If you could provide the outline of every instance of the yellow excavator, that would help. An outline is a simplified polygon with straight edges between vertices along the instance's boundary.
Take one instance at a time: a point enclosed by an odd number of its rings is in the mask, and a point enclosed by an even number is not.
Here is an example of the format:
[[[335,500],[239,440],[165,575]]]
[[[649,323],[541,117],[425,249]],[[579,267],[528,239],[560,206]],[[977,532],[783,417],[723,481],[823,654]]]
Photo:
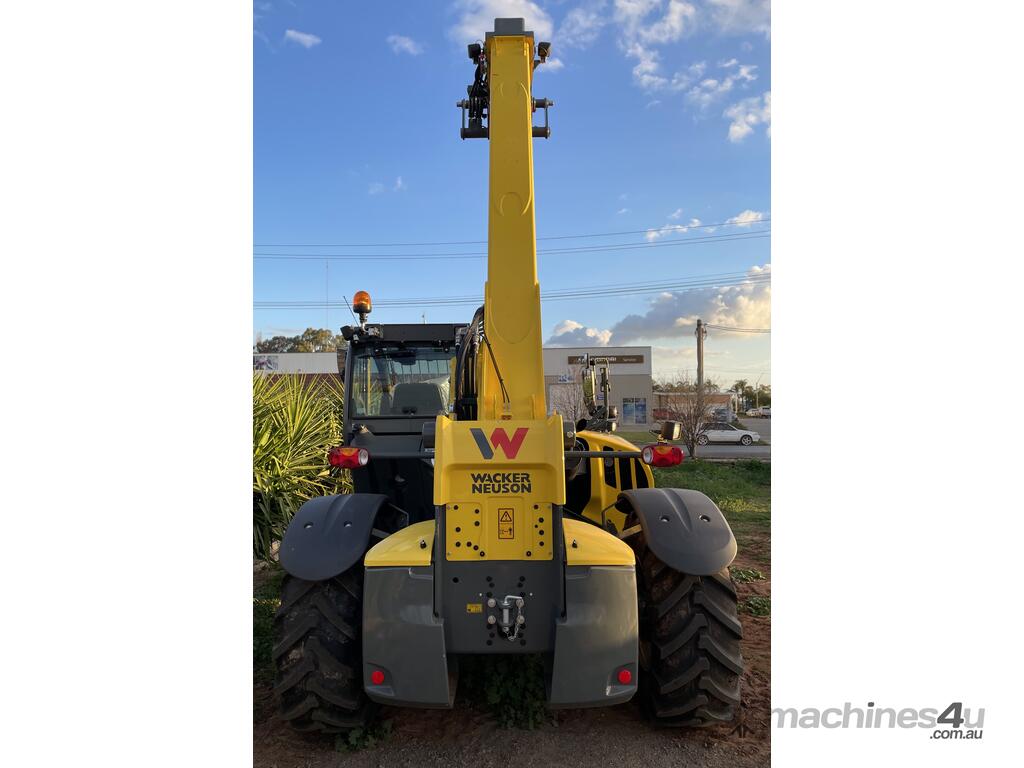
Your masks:
[[[358,324],[341,329],[349,344],[345,364],[344,444],[328,452],[332,468],[351,472],[355,493],[314,499],[303,505],[288,527],[279,553],[286,574],[275,624],[275,689],[282,718],[301,731],[343,732],[368,725],[377,705],[447,708],[455,701],[461,657],[477,654],[537,654],[543,656],[547,702],[553,708],[608,706],[638,698],[646,715],[663,725],[698,726],[731,720],[739,707],[742,661],[736,594],[727,569],[736,554],[736,541],[721,511],[707,496],[692,490],[655,487],[652,468],[679,464],[678,425],[666,422],[656,443],[640,448],[607,431],[580,430],[547,407],[542,363],[541,308],[536,262],[532,140],[550,137],[549,100],[533,96],[534,72],[550,55],[550,43],[535,41],[522,19],[498,19],[484,41],[467,49],[476,70],[462,109],[461,138],[489,140],[488,262],[483,304],[468,324],[368,324],[373,302],[365,291],[353,297]],[[544,126],[533,125],[536,111],[544,112]]]

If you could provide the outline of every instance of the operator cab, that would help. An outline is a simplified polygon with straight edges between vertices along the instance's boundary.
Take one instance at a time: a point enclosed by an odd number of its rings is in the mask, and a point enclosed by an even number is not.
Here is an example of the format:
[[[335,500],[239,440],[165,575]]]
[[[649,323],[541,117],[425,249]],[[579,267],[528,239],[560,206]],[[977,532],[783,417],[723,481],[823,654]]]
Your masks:
[[[398,508],[409,514],[409,523],[433,518],[433,461],[412,455],[433,447],[424,443],[424,427],[431,434],[437,416],[450,412],[451,385],[458,345],[467,328],[463,324],[365,324],[360,326],[346,326],[341,332],[349,343],[342,374],[345,383],[344,444],[368,450],[370,459],[367,465],[351,471],[355,493],[385,493]]]

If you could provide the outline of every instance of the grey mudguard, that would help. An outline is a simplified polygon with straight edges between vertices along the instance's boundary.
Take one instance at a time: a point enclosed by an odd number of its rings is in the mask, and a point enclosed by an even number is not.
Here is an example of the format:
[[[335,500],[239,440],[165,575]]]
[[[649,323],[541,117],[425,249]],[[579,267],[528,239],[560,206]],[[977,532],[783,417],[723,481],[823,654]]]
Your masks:
[[[363,668],[364,688],[372,701],[395,706],[409,706],[431,708],[449,708],[453,705],[458,671],[456,660],[446,652],[444,623],[433,614],[434,598],[433,569],[429,567],[366,567],[364,586],[363,639]],[[384,673],[384,681],[378,685],[372,681],[372,673],[378,670]]]
[[[289,574],[310,581],[326,580],[343,572],[359,561],[366,552],[377,513],[388,500],[384,494],[347,494],[329,496],[313,499],[304,503],[287,528],[280,550],[280,563]]]
[[[674,569],[692,575],[711,575],[727,567],[735,558],[737,547],[732,531],[717,505],[704,494],[694,490],[670,488],[647,488],[625,491],[619,495],[616,508],[624,512],[635,511],[638,517],[648,546],[659,559]]]
[[[555,646],[548,685],[548,705],[553,708],[576,708],[614,705],[629,700],[637,690],[638,660],[638,612],[634,566],[568,566],[565,573],[566,616],[555,625]],[[618,680],[620,670],[628,670],[632,680],[624,684]]]

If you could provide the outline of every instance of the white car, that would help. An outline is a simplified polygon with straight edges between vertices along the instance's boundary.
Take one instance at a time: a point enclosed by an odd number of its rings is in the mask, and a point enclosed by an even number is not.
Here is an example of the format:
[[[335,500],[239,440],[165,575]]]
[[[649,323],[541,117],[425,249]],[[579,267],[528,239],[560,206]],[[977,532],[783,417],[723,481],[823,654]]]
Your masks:
[[[710,443],[737,443],[747,446],[760,440],[760,434],[754,431],[738,429],[732,425],[724,422],[713,422],[708,424],[705,430],[697,439],[698,445],[706,445]]]
[[[745,416],[753,418],[760,416],[760,408],[752,408],[745,411]]]

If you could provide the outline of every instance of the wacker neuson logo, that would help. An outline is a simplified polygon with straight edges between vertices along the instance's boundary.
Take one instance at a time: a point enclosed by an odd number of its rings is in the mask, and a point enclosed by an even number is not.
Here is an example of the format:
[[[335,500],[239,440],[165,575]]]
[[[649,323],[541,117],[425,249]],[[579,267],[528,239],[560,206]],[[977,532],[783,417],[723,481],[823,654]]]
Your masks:
[[[532,492],[532,482],[529,472],[508,472],[480,473],[472,472],[471,477],[471,494],[491,494],[514,495],[528,494]]]
[[[473,437],[482,456],[486,460],[491,460],[494,456],[495,450],[500,449],[510,461],[515,459],[528,432],[528,428],[517,428],[510,438],[504,428],[498,427],[493,430],[489,439],[480,428],[471,428],[470,432]]]
[[[982,707],[974,711],[963,706],[963,702],[953,702],[943,709],[935,708],[902,708],[876,707],[875,702],[869,701],[866,707],[857,707],[847,702],[840,708],[806,708],[799,710],[795,708],[777,708],[771,709],[775,728],[798,728],[915,729],[932,729],[929,739],[982,739],[985,711]]]

